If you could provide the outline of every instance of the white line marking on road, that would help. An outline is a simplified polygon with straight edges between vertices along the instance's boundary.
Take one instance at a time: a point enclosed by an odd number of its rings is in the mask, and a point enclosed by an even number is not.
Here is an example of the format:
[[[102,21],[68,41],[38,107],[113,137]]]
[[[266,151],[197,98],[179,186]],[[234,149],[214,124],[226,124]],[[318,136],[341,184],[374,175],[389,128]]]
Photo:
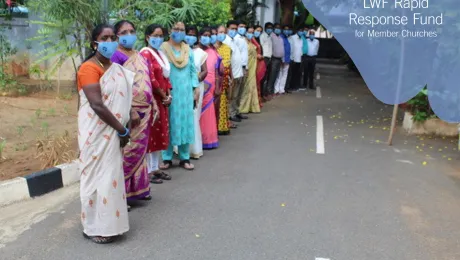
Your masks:
[[[317,118],[316,137],[316,153],[319,154],[323,154],[325,153],[324,138],[323,119],[323,118],[324,117],[320,116],[315,117]]]
[[[316,98],[320,99],[322,97],[321,93],[321,89],[322,88],[318,87],[316,89]]]
[[[328,258],[315,258],[315,260],[331,260]]]

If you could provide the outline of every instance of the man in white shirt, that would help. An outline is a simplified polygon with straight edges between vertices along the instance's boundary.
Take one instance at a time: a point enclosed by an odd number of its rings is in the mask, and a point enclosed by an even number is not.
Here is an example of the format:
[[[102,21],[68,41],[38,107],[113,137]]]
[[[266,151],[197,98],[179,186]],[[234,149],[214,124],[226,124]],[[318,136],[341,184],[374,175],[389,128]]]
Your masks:
[[[233,80],[232,92],[229,98],[229,106],[230,120],[236,122],[241,122],[241,119],[245,117],[239,114],[239,107],[244,85],[244,72],[245,68],[243,64],[243,56],[239,45],[241,45],[236,38],[237,34],[237,30],[239,22],[232,20],[227,22],[227,35],[223,43],[226,44],[232,49],[231,60],[231,64]]]
[[[289,37],[289,41],[291,45],[291,62],[290,69],[288,77],[288,84],[290,84],[285,87],[290,91],[298,91],[301,86],[301,82],[300,81],[302,72],[301,69],[302,56],[303,46],[303,42],[302,38],[304,34],[303,28],[299,29],[299,30]]]
[[[315,32],[314,30],[310,30],[308,36],[307,42],[308,46],[308,50],[306,55],[307,75],[303,78],[308,80],[308,87],[311,89],[315,89],[314,80],[314,75],[316,63],[316,56],[318,55],[319,47],[319,42],[315,37]],[[304,82],[304,85],[307,86],[307,82]]]
[[[266,67],[266,72],[264,77],[261,82],[261,92],[262,97],[266,97],[270,94],[267,88],[267,82],[269,78],[270,67],[271,63],[272,51],[272,41],[271,34],[273,33],[273,29],[274,25],[272,23],[268,22],[265,25],[264,31],[260,36],[260,42],[262,47],[264,60]]]

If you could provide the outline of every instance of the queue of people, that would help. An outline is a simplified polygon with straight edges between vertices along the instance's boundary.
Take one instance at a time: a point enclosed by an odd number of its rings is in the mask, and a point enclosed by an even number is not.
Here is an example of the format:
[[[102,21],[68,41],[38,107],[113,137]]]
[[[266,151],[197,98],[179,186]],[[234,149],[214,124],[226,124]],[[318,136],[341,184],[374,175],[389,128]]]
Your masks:
[[[172,179],[167,170],[174,166],[173,161],[175,152],[179,159],[179,166],[186,170],[195,170],[190,159],[201,159],[204,151],[219,148],[219,136],[227,135],[252,113],[260,113],[264,103],[269,101],[275,96],[308,87],[314,88],[314,74],[319,42],[314,36],[314,31],[307,28],[294,29],[289,25],[267,23],[264,28],[257,26],[252,27],[242,22],[230,20],[226,25],[203,27],[187,26],[182,22],[175,23],[166,36],[165,28],[156,24],[149,25],[144,32],[144,47],[139,52],[135,48],[137,37],[136,27],[132,22],[124,20],[113,25],[99,25],[93,31],[90,45],[92,52],[79,68],[77,79],[80,101],[78,116],[79,167],[81,174],[80,194],[82,206],[81,218],[84,236],[99,244],[111,243],[118,236],[129,230],[128,213],[130,209],[129,202],[135,200],[151,200],[150,184],[161,184]],[[304,75],[303,84],[301,77],[302,71]]]

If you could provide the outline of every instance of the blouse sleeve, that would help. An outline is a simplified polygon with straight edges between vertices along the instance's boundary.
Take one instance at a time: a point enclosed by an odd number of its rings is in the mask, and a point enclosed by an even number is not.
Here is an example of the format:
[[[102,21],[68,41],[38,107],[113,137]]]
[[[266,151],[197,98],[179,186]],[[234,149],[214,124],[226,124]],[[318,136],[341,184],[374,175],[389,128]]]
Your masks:
[[[155,72],[155,68],[153,63],[151,54],[147,51],[146,52],[145,50],[140,53],[144,58],[147,62],[149,70],[149,76],[151,83],[152,89],[155,89],[160,88],[160,85],[156,78]]]
[[[98,84],[103,74],[103,71],[95,64],[89,62],[85,62],[87,63],[82,64],[77,74],[78,84],[78,88],[79,90],[83,89],[83,87],[93,84]]]
[[[190,76],[192,84],[192,87],[195,88],[199,86],[198,73],[195,67],[194,56],[193,52],[190,48],[189,54],[189,58]]]

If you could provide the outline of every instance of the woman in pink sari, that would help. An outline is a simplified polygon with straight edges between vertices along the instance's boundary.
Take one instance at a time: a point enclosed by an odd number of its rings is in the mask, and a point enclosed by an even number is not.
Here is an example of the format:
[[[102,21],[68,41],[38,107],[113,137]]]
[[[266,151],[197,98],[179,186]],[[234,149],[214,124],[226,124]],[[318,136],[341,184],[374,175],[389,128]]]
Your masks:
[[[208,55],[206,62],[208,72],[204,82],[204,92],[202,105],[200,122],[202,137],[203,149],[213,149],[218,148],[219,144],[218,139],[217,123],[215,110],[214,97],[216,89],[216,84],[218,80],[218,70],[221,59],[216,50],[210,46],[211,42],[211,28],[203,28],[200,32],[199,43],[200,41],[200,46]]]
[[[257,61],[256,78],[259,101],[260,108],[264,107],[263,106],[263,101],[261,95],[261,84],[266,72],[266,65],[264,61],[261,44],[260,43],[260,36],[264,29],[260,26],[256,26],[254,29],[254,38],[252,38],[252,43],[256,46],[257,52]]]
[[[115,24],[115,32],[119,39],[118,51],[111,57],[112,62],[117,63],[129,70],[135,73],[134,82],[132,89],[132,101],[131,118],[132,124],[131,141],[124,149],[124,166],[126,195],[128,202],[134,200],[150,200],[150,181],[146,158],[152,114],[156,111],[156,103],[153,97],[152,89],[149,77],[149,71],[146,60],[133,48],[136,41],[136,31],[134,25],[128,21],[124,20]]]

